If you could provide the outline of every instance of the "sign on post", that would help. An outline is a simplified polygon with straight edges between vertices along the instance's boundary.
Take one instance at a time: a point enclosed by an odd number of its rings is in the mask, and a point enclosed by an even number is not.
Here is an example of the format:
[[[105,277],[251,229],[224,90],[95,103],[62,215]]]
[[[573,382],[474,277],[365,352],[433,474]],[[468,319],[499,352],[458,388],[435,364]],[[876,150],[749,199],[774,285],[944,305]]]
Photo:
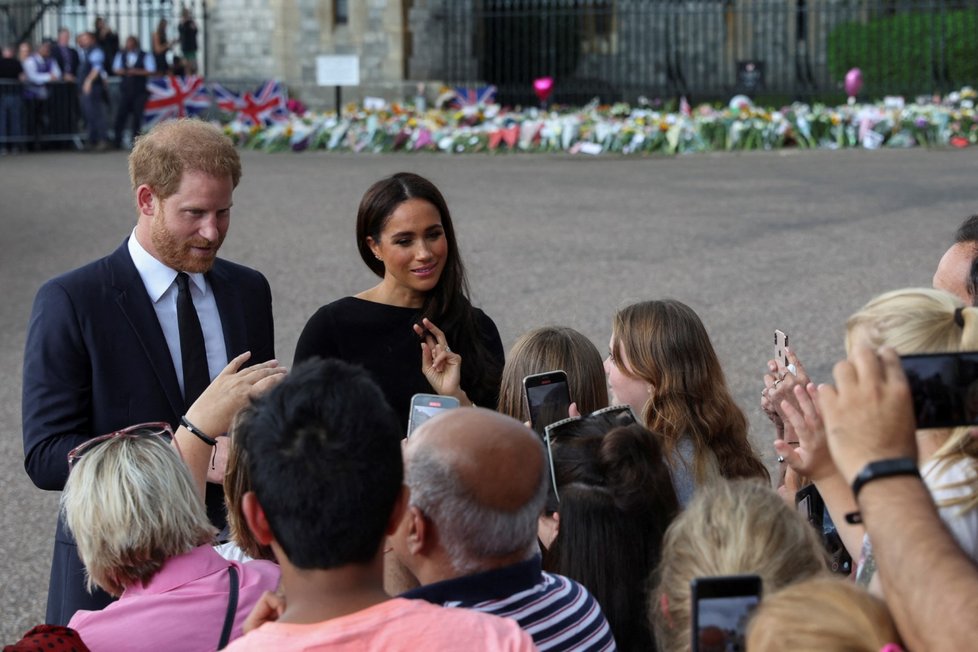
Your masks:
[[[337,116],[341,115],[342,105],[341,86],[358,86],[360,81],[359,57],[355,55],[318,55],[316,60],[317,84],[321,86],[335,86],[335,97]]]

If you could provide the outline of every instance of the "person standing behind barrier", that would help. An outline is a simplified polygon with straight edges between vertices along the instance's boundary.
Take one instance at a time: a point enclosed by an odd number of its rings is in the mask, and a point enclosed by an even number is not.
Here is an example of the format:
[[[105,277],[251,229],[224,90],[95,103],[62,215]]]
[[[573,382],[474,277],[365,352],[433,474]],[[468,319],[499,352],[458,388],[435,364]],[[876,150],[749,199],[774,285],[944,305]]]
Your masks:
[[[53,56],[58,65],[61,70],[64,81],[72,82],[76,80],[80,64],[80,56],[78,51],[70,45],[71,32],[65,26],[59,29],[57,42],[52,51]]]
[[[22,64],[15,56],[14,46],[5,45],[2,49],[2,56],[0,56],[0,155],[4,155],[9,151],[19,151],[20,145],[16,143],[15,139],[22,135],[22,110],[21,83],[25,78]]]
[[[122,136],[127,117],[131,117],[131,137],[134,142],[142,128],[144,107],[148,97],[147,78],[157,72],[154,58],[140,48],[137,36],[129,36],[126,40],[125,50],[116,54],[113,66],[115,74],[121,77],[120,101],[117,110],[114,128],[113,146],[118,149],[122,147]]]
[[[34,147],[38,148],[41,133],[47,117],[47,101],[50,96],[50,91],[46,84],[61,79],[61,71],[57,63],[51,56],[51,48],[48,42],[41,43],[36,52],[31,52],[31,46],[29,42],[23,42],[20,46],[20,51],[24,72],[27,82],[24,91],[24,97],[30,105],[32,118],[31,122]]]
[[[120,49],[118,35],[108,26],[103,17],[100,16],[95,18],[94,32],[98,47],[104,52],[106,62],[114,62],[116,55]],[[106,70],[111,75],[115,75],[114,70]]]
[[[78,44],[82,51],[82,59],[78,69],[78,77],[80,81],[79,96],[83,113],[88,129],[88,148],[95,151],[104,151],[107,147],[107,130],[105,114],[105,108],[107,101],[107,93],[105,77],[105,54],[96,44],[95,34],[88,32],[84,32],[78,35]]]
[[[168,22],[165,18],[161,18],[158,23],[157,27],[152,36],[152,48],[156,71],[161,75],[167,74],[169,67],[167,60],[166,55],[172,46],[173,42],[167,40],[167,32]]]
[[[186,64],[186,70],[187,74],[193,75],[197,74],[198,67],[197,62],[198,42],[197,40],[198,28],[189,7],[183,6],[181,14],[181,21],[178,27],[179,31],[179,37],[181,50]]]

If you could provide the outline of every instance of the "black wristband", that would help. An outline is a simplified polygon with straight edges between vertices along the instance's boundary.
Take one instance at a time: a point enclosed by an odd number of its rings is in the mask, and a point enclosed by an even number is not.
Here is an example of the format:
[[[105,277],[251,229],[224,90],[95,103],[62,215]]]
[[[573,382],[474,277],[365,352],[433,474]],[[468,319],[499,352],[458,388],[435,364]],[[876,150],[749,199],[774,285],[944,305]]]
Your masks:
[[[872,462],[868,464],[858,473],[853,482],[852,489],[854,496],[857,500],[861,490],[866,484],[875,480],[888,477],[908,475],[920,478],[916,460],[909,458],[895,458]]]
[[[217,440],[209,436],[190,422],[185,415],[180,418],[181,425],[209,446],[214,446],[217,444]]]

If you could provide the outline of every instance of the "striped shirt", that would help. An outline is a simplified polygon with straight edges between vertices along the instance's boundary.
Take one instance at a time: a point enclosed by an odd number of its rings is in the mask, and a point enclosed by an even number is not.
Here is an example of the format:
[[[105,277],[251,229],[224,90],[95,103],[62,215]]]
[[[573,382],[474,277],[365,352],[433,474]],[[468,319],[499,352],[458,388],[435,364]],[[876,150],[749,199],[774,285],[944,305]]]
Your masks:
[[[542,571],[540,556],[535,555],[532,559],[509,566],[463,577],[437,582],[408,591],[402,597],[420,599],[450,607],[462,607],[516,620],[522,629],[531,635],[537,647],[542,651],[595,651],[609,652],[617,649],[608,623],[597,602],[586,588],[571,579]]]

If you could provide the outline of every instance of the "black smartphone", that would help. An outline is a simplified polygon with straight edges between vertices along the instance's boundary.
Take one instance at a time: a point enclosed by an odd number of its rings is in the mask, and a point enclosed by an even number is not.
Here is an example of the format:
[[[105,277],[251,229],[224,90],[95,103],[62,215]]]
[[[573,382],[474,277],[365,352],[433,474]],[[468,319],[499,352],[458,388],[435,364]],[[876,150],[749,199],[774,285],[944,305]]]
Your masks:
[[[795,498],[796,509],[807,519],[821,536],[823,544],[829,555],[831,572],[849,576],[852,570],[852,558],[844,546],[836,527],[821,497],[813,483],[804,487],[796,493]]]
[[[746,627],[750,614],[760,601],[762,592],[762,581],[758,575],[734,575],[728,576],[695,578],[690,582],[692,609],[692,652],[726,652],[730,650],[745,650]]]
[[[978,425],[978,352],[958,352],[954,353],[907,355],[901,357],[901,362],[911,388],[917,425],[919,429]]]
[[[430,394],[416,394],[411,398],[411,403],[407,436],[410,436],[417,427],[440,412],[459,407],[459,402],[455,397]]]
[[[546,427],[552,423],[567,418],[571,401],[565,372],[560,369],[548,372],[526,376],[523,381],[524,389],[532,428],[542,436]]]

